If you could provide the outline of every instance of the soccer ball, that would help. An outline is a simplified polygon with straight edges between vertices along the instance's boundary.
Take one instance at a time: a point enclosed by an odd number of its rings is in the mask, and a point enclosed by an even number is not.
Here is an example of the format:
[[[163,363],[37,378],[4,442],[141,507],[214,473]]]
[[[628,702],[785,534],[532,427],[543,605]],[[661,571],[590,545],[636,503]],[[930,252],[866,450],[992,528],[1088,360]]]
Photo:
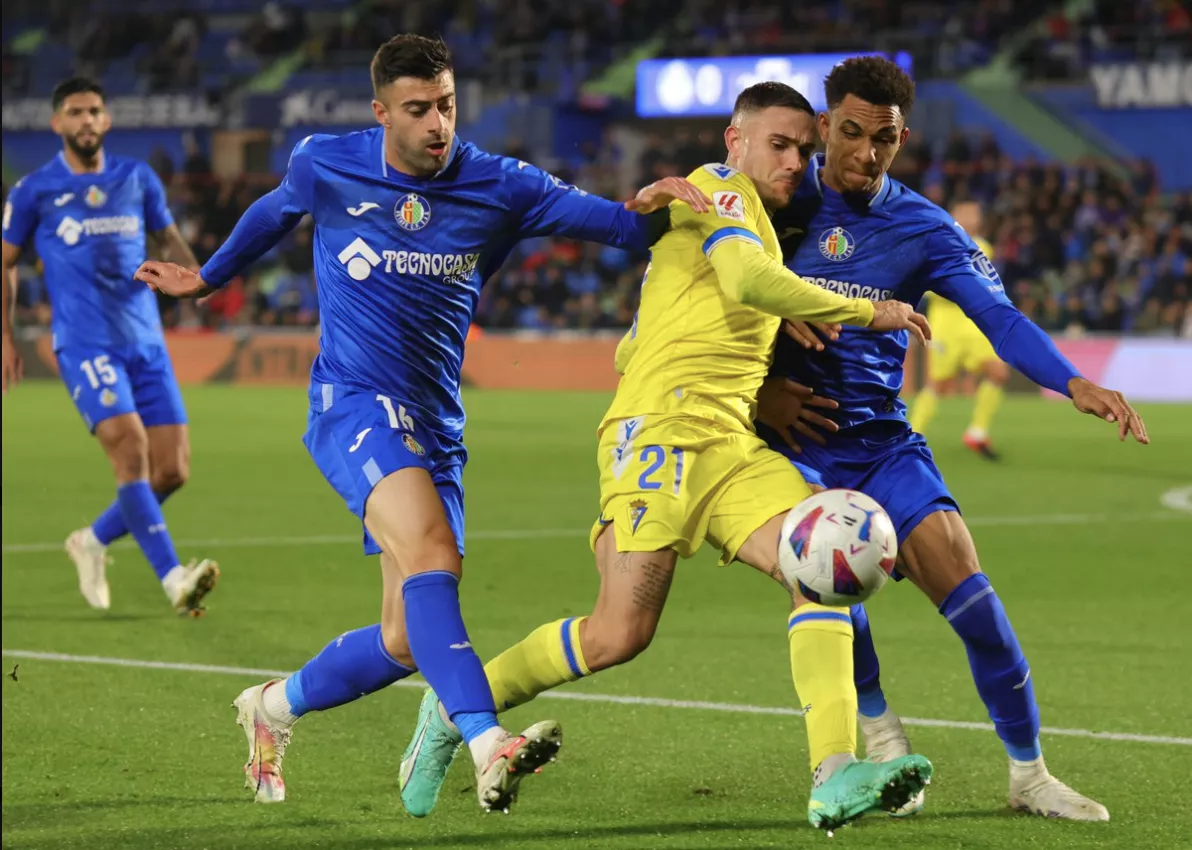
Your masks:
[[[844,607],[862,602],[881,589],[894,569],[897,552],[897,535],[889,515],[875,500],[855,490],[831,489],[814,494],[791,510],[784,521],[779,544],[779,563],[785,578],[808,600],[825,605]]]

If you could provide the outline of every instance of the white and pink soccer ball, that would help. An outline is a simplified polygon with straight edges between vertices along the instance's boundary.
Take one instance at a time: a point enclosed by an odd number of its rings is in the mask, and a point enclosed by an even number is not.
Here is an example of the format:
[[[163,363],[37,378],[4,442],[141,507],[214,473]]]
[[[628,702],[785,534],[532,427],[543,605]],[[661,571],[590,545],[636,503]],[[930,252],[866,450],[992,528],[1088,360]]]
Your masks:
[[[784,521],[779,546],[780,567],[787,580],[808,600],[828,606],[844,607],[863,602],[883,587],[893,571],[897,554],[897,534],[890,517],[875,500],[857,491],[841,489],[829,489],[813,495],[792,509]]]

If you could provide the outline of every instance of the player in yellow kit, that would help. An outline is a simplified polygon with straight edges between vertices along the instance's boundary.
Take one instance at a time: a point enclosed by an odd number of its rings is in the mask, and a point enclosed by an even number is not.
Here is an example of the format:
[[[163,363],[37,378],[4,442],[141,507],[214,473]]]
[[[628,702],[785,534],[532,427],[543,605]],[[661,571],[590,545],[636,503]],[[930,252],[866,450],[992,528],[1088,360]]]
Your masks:
[[[768,370],[782,316],[909,331],[923,339],[926,321],[904,303],[849,299],[811,285],[784,268],[769,212],[789,203],[815,145],[814,114],[806,99],[785,84],[758,83],[739,96],[727,134],[728,164],[699,167],[688,179],[713,199],[713,209],[702,214],[674,204],[670,231],[655,244],[634,330],[633,355],[598,432],[601,514],[590,535],[602,583],[593,613],[545,624],[485,666],[498,711],[522,704],[544,691],[632,659],[652,642],[679,557],[691,557],[706,539],[720,550],[722,565],[739,560],[782,582],[794,601],[787,633],[795,685],[805,716],[816,783],[807,812],[812,824],[829,831],[873,809],[898,809],[929,781],[931,764],[915,754],[881,765],[854,760],[857,701],[852,672],[852,631],[848,611],[811,603],[788,586],[777,566],[780,529],[787,512],[811,493],[797,470],[756,436],[753,426],[757,392]],[[429,813],[459,739],[429,691],[401,771],[403,803],[416,816]]]
[[[963,436],[965,446],[989,459],[997,460],[989,433],[993,418],[1001,404],[1010,372],[1009,367],[997,355],[992,345],[976,325],[955,303],[929,292],[927,316],[934,332],[927,359],[928,384],[917,396],[908,416],[913,431],[925,433],[938,408],[938,397],[952,393],[961,370],[980,378],[971,421]],[[982,210],[977,202],[967,201],[954,205],[950,211],[958,224],[970,234],[985,256],[974,262],[992,262],[993,248],[982,236]]]

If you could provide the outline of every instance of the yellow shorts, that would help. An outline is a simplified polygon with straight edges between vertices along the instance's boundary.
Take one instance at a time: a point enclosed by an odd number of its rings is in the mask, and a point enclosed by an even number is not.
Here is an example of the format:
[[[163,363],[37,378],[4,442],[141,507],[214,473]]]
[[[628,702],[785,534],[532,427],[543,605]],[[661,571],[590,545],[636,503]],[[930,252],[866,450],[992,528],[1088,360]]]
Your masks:
[[[812,494],[810,488],[790,461],[770,448],[754,433],[691,417],[651,420],[645,416],[610,423],[600,436],[598,453],[601,513],[589,536],[592,548],[603,529],[613,524],[619,551],[642,552],[672,549],[682,558],[692,557],[705,539],[722,551],[721,565],[730,564],[751,534],[773,517],[786,512]]]
[[[980,330],[966,315],[958,314],[936,317],[929,316],[933,333],[928,361],[928,377],[931,382],[949,381],[957,377],[961,370],[976,375],[982,372],[986,362],[999,360],[992,345]]]

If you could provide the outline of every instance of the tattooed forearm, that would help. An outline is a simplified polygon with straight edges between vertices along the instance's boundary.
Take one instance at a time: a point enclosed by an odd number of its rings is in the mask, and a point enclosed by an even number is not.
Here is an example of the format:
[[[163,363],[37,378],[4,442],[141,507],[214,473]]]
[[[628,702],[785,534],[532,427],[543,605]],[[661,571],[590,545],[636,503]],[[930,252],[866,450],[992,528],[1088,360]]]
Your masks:
[[[652,561],[640,565],[633,590],[633,601],[639,609],[656,613],[662,611],[667,598],[673,574],[673,567]]]

